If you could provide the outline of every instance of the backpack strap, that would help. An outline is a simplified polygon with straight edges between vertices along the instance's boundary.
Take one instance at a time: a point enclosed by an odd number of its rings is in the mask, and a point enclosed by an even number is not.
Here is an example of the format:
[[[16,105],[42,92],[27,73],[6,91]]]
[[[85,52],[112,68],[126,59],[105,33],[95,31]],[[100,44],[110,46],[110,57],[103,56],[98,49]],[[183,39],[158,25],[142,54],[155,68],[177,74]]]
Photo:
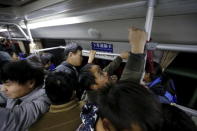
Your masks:
[[[162,81],[161,77],[159,77],[157,78],[150,83],[148,85],[149,89],[150,88],[159,83]]]

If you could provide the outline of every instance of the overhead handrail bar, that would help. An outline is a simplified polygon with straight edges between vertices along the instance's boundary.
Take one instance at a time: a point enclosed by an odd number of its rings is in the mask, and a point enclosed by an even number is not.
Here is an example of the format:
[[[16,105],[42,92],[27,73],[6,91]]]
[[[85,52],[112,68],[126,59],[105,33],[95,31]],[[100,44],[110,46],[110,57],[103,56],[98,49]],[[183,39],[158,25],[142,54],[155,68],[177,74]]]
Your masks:
[[[145,48],[148,50],[169,50],[174,51],[189,52],[197,52],[197,45],[190,45],[186,44],[188,45],[176,44],[170,44],[158,43],[150,42],[148,43],[147,43]],[[56,46],[58,47],[53,47],[42,49],[33,50],[36,52],[39,52],[51,50],[56,49],[63,49],[66,47],[64,46]],[[96,52],[97,55],[105,55],[118,56],[121,54],[114,53],[100,52]],[[90,51],[88,50],[83,50],[83,52],[87,54],[88,52],[88,55]]]
[[[96,58],[104,59],[108,60],[112,60],[116,57],[121,55],[119,54],[111,53],[103,52],[96,52],[95,57]],[[34,53],[38,53],[39,52],[51,50],[58,49],[65,49],[65,47],[63,46],[57,46],[59,47],[54,47],[42,49],[34,50]],[[82,50],[82,55],[85,56],[89,56],[89,52],[91,51],[88,50]],[[125,60],[124,61],[125,63]]]
[[[96,52],[96,55],[103,55],[116,56],[120,56],[120,54],[113,53],[101,52]],[[83,53],[85,53],[89,54],[91,52],[88,50],[83,50]]]
[[[38,49],[33,51],[37,53],[38,52],[39,52],[51,50],[58,49],[65,49],[65,47],[63,46],[59,46],[55,47],[53,47],[42,49]],[[113,53],[101,52],[96,52],[96,55],[104,55],[115,56],[119,56],[120,54]],[[88,50],[82,50],[83,53],[85,53],[89,54],[90,51]]]
[[[28,40],[25,38],[23,38],[11,37],[10,40],[11,40],[24,41]],[[6,37],[2,37],[5,39],[6,39]]]
[[[17,27],[26,39],[27,40],[29,40],[29,38],[23,30],[19,25],[14,23],[0,22],[0,24],[7,25],[13,25]]]
[[[53,47],[49,48],[41,49],[34,50],[35,53],[45,51],[57,49],[64,49],[66,47],[62,46],[56,46],[58,47]]]
[[[149,50],[166,50],[173,51],[188,52],[197,53],[197,45],[195,44],[191,45],[187,44],[186,45],[180,44],[175,44],[159,43],[150,42],[146,44],[146,49]]]

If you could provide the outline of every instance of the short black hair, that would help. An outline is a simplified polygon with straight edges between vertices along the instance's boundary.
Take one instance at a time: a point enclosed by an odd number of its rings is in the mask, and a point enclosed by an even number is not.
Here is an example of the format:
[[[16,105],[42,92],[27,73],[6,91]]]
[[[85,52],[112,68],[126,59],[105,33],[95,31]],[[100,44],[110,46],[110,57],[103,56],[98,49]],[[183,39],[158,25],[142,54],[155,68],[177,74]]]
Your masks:
[[[171,130],[178,131],[197,131],[197,128],[195,124],[192,120],[185,112],[178,108],[174,106],[167,104],[162,104],[163,113],[164,121],[162,128],[162,130],[160,131],[167,131]]]
[[[98,94],[97,103],[98,105],[101,118],[107,118],[113,125],[117,130],[130,129],[132,129],[132,125],[137,124],[142,130],[143,131],[156,131],[160,130],[162,121],[162,114],[161,110],[160,105],[155,99],[151,93],[145,88],[141,86],[141,85],[123,81],[119,81],[118,83],[114,84],[112,83],[108,84],[103,88],[99,90]]]
[[[3,66],[7,63],[12,61],[12,59],[10,55],[6,52],[4,51],[0,51],[0,73],[2,70]],[[0,76],[0,85],[1,83],[1,74]]]
[[[35,87],[40,86],[43,84],[44,80],[44,74],[45,76],[43,69],[38,66],[34,65],[29,62],[25,60],[20,60],[22,61],[15,61],[7,63],[5,64],[7,65],[3,66],[1,73],[1,78],[3,83],[7,81],[8,80],[15,81],[19,83],[20,84],[24,84],[30,80],[34,80],[35,82]]]
[[[77,43],[72,42],[66,45],[64,50],[63,57],[66,61],[69,53],[70,52],[75,53],[79,50],[80,51],[82,51],[82,47],[77,44]]]
[[[40,56],[39,54],[31,54],[30,56],[26,57],[26,60],[30,63],[35,65],[36,66],[40,66],[38,67],[44,68],[44,67],[41,61]]]
[[[11,56],[6,52],[4,51],[0,51],[0,67],[2,67],[4,63],[6,63],[12,60]]]
[[[150,73],[150,77],[152,81],[153,80],[161,76],[162,74],[162,68],[160,64],[156,62],[153,62],[152,65],[154,70],[151,72],[148,70],[152,67],[151,66],[150,64],[146,64],[145,69],[147,73]]]
[[[54,60],[54,55],[50,53],[45,53],[41,54],[40,58],[43,65],[45,65],[49,63],[50,62],[52,62],[53,64]]]
[[[93,73],[90,71],[93,65],[94,67],[94,64],[93,64],[87,64],[83,67],[82,67],[80,71],[78,80],[79,82],[80,87],[84,89],[85,90],[91,90],[90,87],[92,85],[96,83],[95,81],[95,77]]]
[[[65,72],[52,72],[46,77],[45,84],[46,93],[50,100],[51,100],[52,104],[57,105],[64,104],[70,101],[74,91],[76,87],[76,79],[70,76],[71,75]]]

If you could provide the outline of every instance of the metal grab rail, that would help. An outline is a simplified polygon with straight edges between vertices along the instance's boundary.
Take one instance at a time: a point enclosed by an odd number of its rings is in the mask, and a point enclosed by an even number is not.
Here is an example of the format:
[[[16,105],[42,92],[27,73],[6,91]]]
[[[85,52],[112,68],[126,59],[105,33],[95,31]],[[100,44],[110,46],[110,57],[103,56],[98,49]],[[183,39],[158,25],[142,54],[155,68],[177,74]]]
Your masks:
[[[110,60],[112,60],[116,57],[121,55],[119,54],[112,53],[100,52],[96,52],[95,58],[105,59]],[[38,53],[39,52],[51,50],[58,49],[65,49],[65,47],[63,46],[57,46],[59,47],[54,47],[42,49],[34,50],[34,53]],[[82,55],[85,56],[89,56],[90,51],[88,50],[82,50]]]
[[[185,45],[181,44],[173,44],[157,43],[151,42],[146,44],[146,49],[149,50],[164,50],[175,51],[184,52],[188,52],[197,53],[197,44],[189,45],[190,44]]]
[[[7,25],[13,25],[17,27],[26,39],[26,40],[30,40],[30,39],[23,30],[20,26],[14,23],[0,22],[0,24]]]
[[[148,34],[147,41],[149,41],[151,36],[152,25],[154,16],[154,12],[156,4],[156,0],[148,0],[148,4],[147,2],[148,5],[146,17],[145,28],[145,30],[147,33]]]
[[[62,46],[56,46],[58,47],[54,47],[42,49],[34,50],[35,53],[45,51],[57,49],[64,49],[66,47]]]
[[[168,50],[175,51],[190,52],[197,53],[197,45],[187,45],[175,44],[171,44],[157,43],[149,42],[151,43],[147,43],[145,48],[147,49],[145,50]],[[35,53],[38,52],[51,50],[56,49],[63,49],[66,47],[62,46],[56,46],[58,47],[54,47],[42,49],[34,50]],[[96,52],[96,55],[101,55],[114,56],[118,56],[121,54],[114,53],[98,52]],[[89,54],[90,51],[86,50],[83,50],[84,55],[85,54]]]

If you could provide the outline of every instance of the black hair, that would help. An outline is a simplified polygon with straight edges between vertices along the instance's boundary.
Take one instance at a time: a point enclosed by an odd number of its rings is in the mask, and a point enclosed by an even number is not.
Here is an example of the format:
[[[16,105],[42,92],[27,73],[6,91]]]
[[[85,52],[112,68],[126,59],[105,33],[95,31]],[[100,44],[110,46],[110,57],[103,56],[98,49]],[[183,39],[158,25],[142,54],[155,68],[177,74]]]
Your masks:
[[[160,64],[156,62],[151,63],[153,64],[153,70],[154,68],[153,72],[150,72],[147,70],[151,67],[150,66],[148,63],[145,67],[146,72],[149,72],[150,73],[150,77],[152,81],[153,80],[158,77],[162,74],[162,68]]]
[[[29,62],[25,60],[21,60],[23,61],[17,61],[6,63],[5,67],[4,65],[3,67],[0,75],[3,82],[3,83],[7,81],[8,80],[15,81],[19,83],[20,84],[24,84],[30,80],[34,80],[35,82],[35,87],[40,86],[43,84],[44,78],[44,73],[43,69],[38,66],[34,65],[33,65]]]
[[[27,61],[34,65],[38,66],[42,68],[44,68],[44,67],[41,61],[40,56],[39,54],[32,54],[26,58]]]
[[[12,60],[11,56],[6,52],[4,51],[0,51],[0,67],[2,67],[4,63],[6,63]]]
[[[4,65],[9,62],[11,62],[12,59],[11,57],[7,52],[4,51],[0,51],[0,72],[1,72]],[[0,84],[1,84],[1,75],[0,75]],[[1,73],[0,74],[1,74]]]
[[[155,79],[155,77],[157,77],[161,75],[162,73],[162,68],[160,64],[155,62],[153,62],[154,70],[154,72],[151,77],[153,78],[151,79]]]
[[[51,100],[52,104],[57,105],[64,104],[70,101],[72,96],[73,96],[73,92],[76,87],[76,79],[75,79],[68,74],[69,73],[63,72],[55,72],[51,73],[46,77],[45,84],[46,93],[50,100]]]
[[[141,85],[123,81],[119,81],[118,83],[114,84],[112,83],[107,85],[99,91],[97,101],[101,118],[107,118],[113,125],[117,130],[130,129],[132,129],[132,125],[138,125],[142,130],[143,131],[159,131],[161,127],[162,121],[162,114],[161,110],[160,105],[155,99],[151,93],[145,88],[141,86]]]
[[[82,51],[82,47],[80,46],[76,43],[73,43],[73,42],[66,45],[64,50],[63,57],[66,61],[69,53],[69,52],[76,53],[77,53],[78,49],[80,51]]]
[[[42,64],[45,65],[49,63],[50,62],[52,62],[53,64],[54,60],[54,55],[50,53],[43,53],[40,57]]]
[[[79,83],[80,87],[84,89],[85,90],[90,90],[90,86],[96,83],[95,81],[95,77],[93,73],[90,71],[93,65],[94,67],[94,64],[86,64],[85,66],[81,68],[79,75],[79,76],[78,80],[79,78]]]
[[[195,124],[192,120],[185,112],[178,108],[174,106],[167,104],[162,104],[163,113],[164,121],[162,128],[162,130],[160,131],[170,131],[168,130],[177,131],[197,131],[197,128]]]

